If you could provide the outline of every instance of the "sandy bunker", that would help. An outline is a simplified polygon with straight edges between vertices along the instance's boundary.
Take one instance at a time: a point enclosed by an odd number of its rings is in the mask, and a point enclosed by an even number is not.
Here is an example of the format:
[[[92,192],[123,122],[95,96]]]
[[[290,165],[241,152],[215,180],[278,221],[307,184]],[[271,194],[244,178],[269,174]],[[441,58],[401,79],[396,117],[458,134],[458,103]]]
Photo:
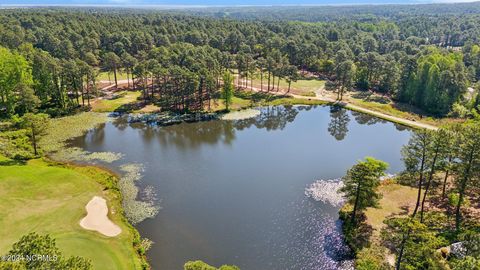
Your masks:
[[[121,228],[112,222],[108,217],[108,209],[106,201],[104,198],[98,196],[94,196],[88,203],[86,206],[87,214],[80,222],[80,226],[84,228],[84,229],[96,231],[108,237],[112,237],[116,236],[121,233]]]

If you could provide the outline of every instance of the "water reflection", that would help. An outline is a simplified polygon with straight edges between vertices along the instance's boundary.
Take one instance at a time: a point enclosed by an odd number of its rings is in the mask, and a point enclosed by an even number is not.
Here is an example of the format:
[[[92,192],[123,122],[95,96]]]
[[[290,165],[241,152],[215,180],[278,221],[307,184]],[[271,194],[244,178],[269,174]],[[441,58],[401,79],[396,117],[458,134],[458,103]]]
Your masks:
[[[387,121],[380,118],[375,117],[370,115],[354,111],[351,112],[351,113],[357,123],[363,125],[373,125],[379,123],[387,123]]]
[[[287,124],[293,122],[298,114],[299,110],[303,110],[306,108],[303,106],[275,106],[271,107],[268,107],[261,109],[261,112],[257,117],[253,118],[246,119],[234,121],[234,127],[238,130],[242,130],[246,128],[250,128],[252,125],[260,129],[265,129],[269,131],[274,130],[283,130]]]
[[[226,145],[230,145],[235,139],[235,131],[247,129],[253,126],[259,129],[266,129],[267,131],[282,130],[290,123],[294,121],[300,110],[311,110],[312,106],[273,106],[260,109],[260,113],[257,117],[239,120],[227,121],[217,121],[201,122],[163,127],[158,127],[136,122],[137,123],[128,123],[127,117],[121,117],[117,118],[113,121],[113,125],[121,130],[131,127],[139,131],[144,141],[148,142],[154,139],[158,140],[163,145],[174,145],[182,149],[189,149],[196,148],[204,144],[213,145],[219,143]],[[95,138],[90,139],[95,140]]]
[[[280,269],[343,269],[339,261],[348,255],[338,227],[338,207],[311,199],[305,195],[305,188],[317,179],[334,179],[342,176],[355,161],[367,155],[371,155],[390,163],[392,174],[402,169],[400,150],[410,137],[409,132],[399,132],[390,124],[373,124],[375,120],[340,108],[301,106],[264,107],[256,118],[232,121],[211,121],[160,127],[137,123],[129,123],[123,118],[116,119],[78,139],[75,145],[89,151],[108,151],[124,153],[124,159],[105,165],[114,170],[125,164],[140,163],[144,166],[143,178],[138,182],[139,187],[153,186],[161,202],[162,209],[156,217],[144,221],[136,226],[142,236],[150,239],[155,243],[148,253],[153,268],[161,270],[181,269],[186,260],[202,259],[213,265],[234,264],[243,269],[275,270]],[[147,196],[153,189],[148,187],[140,196]]]
[[[287,125],[295,120],[300,111],[308,111],[316,108],[318,106],[272,106],[259,109],[260,113],[258,116],[246,119],[227,121],[219,121],[201,122],[163,127],[157,127],[138,122],[129,123],[126,116],[117,118],[113,121],[114,126],[121,130],[131,127],[141,132],[142,138],[146,141],[150,141],[156,139],[161,143],[166,145],[173,144],[182,148],[195,148],[204,144],[213,145],[219,143],[230,145],[235,139],[235,130],[239,131],[250,128],[254,126],[259,129],[264,129],[268,131],[283,130]],[[388,123],[388,121],[363,113],[352,111],[351,112],[339,106],[330,106],[330,122],[328,125],[328,133],[338,141],[344,140],[349,132],[348,126],[350,121],[350,116],[353,116],[355,122],[361,125],[373,125],[381,123]],[[95,138],[90,139],[101,142],[104,136],[103,129],[98,129],[101,131],[95,133]],[[396,129],[400,131],[408,129],[406,126],[395,124]]]
[[[331,120],[328,126],[328,131],[336,140],[341,141],[345,138],[348,132],[348,123],[350,122],[350,118],[346,109],[340,107],[334,106],[333,105],[330,109],[330,114]]]

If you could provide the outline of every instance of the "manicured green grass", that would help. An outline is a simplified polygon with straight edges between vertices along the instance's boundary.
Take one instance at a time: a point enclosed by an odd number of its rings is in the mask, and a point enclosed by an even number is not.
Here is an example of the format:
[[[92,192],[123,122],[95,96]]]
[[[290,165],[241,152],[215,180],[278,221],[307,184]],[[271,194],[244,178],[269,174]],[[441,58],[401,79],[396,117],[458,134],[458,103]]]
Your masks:
[[[268,101],[263,104],[267,105],[271,105],[275,106],[282,105],[324,105],[329,103],[330,102],[320,100],[310,99],[296,98],[285,97],[281,98],[273,99],[272,101]]]
[[[253,104],[251,100],[242,98],[242,97],[235,96],[232,98],[232,102],[230,105],[230,110],[239,110],[247,108],[252,106]],[[221,111],[225,110],[225,104],[223,99],[218,99],[216,100],[212,100],[211,106],[211,110],[214,111]],[[208,108],[209,107],[204,108],[207,110]]]
[[[115,179],[108,173],[95,167],[78,167],[63,165],[55,165],[39,159],[31,160],[24,164],[3,158],[0,158],[0,214],[0,254],[5,254],[20,237],[31,232],[36,232],[42,234],[49,234],[57,240],[57,245],[66,256],[76,255],[91,259],[94,269],[140,269],[140,261],[136,254],[132,244],[134,235],[133,231],[121,216],[121,207],[119,194],[108,189],[104,190],[105,185]],[[96,232],[88,231],[80,227],[79,222],[86,214],[85,206],[94,195],[102,196],[107,199],[110,211],[109,217],[122,228],[122,232],[119,236],[111,238],[106,237]]]
[[[106,81],[110,80],[110,81],[114,82],[114,75],[112,71],[110,74],[110,76],[108,72],[100,72],[97,77],[97,80],[100,81]],[[127,78],[127,73],[122,72],[118,71],[117,72],[117,80],[126,80]]]
[[[311,93],[319,89],[323,89],[325,85],[325,81],[311,78],[313,79],[300,79],[296,81],[291,83],[291,89],[299,90],[299,91],[312,94]],[[281,79],[279,85],[281,90],[288,90],[288,83],[285,79]],[[260,88],[261,82],[259,73],[253,81],[253,85],[256,87]],[[264,74],[263,83],[264,88],[266,89],[267,87],[267,81],[268,79],[267,74]],[[276,78],[275,85],[275,90],[277,86],[277,80]],[[271,83],[273,82],[272,80]]]
[[[141,92],[139,91],[131,92],[133,91],[123,91],[116,94],[121,96],[120,97],[113,99],[104,99],[95,101],[92,105],[92,110],[95,112],[112,112],[117,110],[123,105],[135,102],[141,94]]]
[[[291,87],[291,88],[306,91],[314,91],[323,88],[325,84],[325,81],[314,79],[301,79],[295,82],[292,82]],[[285,80],[280,80],[280,87],[283,88],[288,88],[288,84]]]

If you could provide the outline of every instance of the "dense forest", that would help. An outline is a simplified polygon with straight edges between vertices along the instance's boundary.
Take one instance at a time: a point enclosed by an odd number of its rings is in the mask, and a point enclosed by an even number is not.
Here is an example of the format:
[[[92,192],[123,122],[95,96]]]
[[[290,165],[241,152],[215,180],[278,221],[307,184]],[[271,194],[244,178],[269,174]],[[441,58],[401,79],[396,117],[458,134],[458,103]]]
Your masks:
[[[342,92],[349,89],[370,90],[389,96],[399,102],[411,104],[432,115],[443,116],[453,111],[468,112],[478,106],[479,98],[464,98],[469,89],[480,77],[480,48],[477,41],[480,31],[477,14],[472,12],[478,5],[472,4],[447,11],[443,6],[420,6],[409,9],[393,6],[381,12],[379,7],[358,9],[351,19],[337,15],[339,11],[349,15],[349,8],[331,9],[330,19],[325,22],[269,21],[268,14],[279,14],[267,11],[264,20],[238,20],[183,14],[176,11],[165,12],[142,10],[89,8],[67,9],[57,8],[0,10],[0,67],[1,113],[5,116],[40,110],[53,115],[60,115],[82,107],[88,108],[91,98],[97,94],[96,83],[98,70],[113,72],[115,79],[118,70],[126,72],[133,81],[133,86],[142,90],[145,101],[159,103],[163,109],[182,111],[204,110],[211,99],[219,95],[219,89],[225,71],[233,71],[248,84],[248,79],[259,74],[268,83],[267,90],[274,89],[279,80],[294,81],[300,76],[308,74],[328,79],[330,86]],[[434,14],[438,8],[445,11],[434,16],[419,16],[427,12]],[[365,18],[354,19],[357,15]]]
[[[408,20],[414,18],[427,22],[433,20],[431,23],[440,22],[439,18],[448,19],[449,22],[455,22],[447,18],[457,18],[467,14],[478,14],[480,11],[480,5],[477,1],[473,3],[438,4],[408,5],[396,5],[392,4],[384,5],[333,5],[311,6],[273,6],[233,7],[220,7],[179,9],[172,11],[176,13],[183,13],[220,18],[245,19],[249,20],[278,21],[283,21],[287,20],[292,21],[318,22],[323,21],[335,21],[347,19],[364,20],[368,20],[385,19],[398,21],[400,19]]]
[[[393,179],[386,180],[405,187],[414,188],[416,196],[413,212],[389,217],[382,221],[385,225],[377,237],[371,237],[365,214],[367,208],[377,207],[382,196],[378,191],[388,165],[384,162],[368,157],[354,165],[344,176],[342,191],[347,202],[340,212],[346,242],[356,254],[356,269],[480,269],[480,226],[478,222],[478,200],[480,177],[479,96],[480,64],[480,3],[403,6],[399,5],[348,7],[262,7],[161,10],[106,8],[40,8],[0,9],[0,118],[8,120],[0,122],[1,137],[13,144],[0,143],[3,155],[13,159],[31,159],[45,154],[37,142],[46,132],[46,124],[50,118],[90,110],[92,101],[101,95],[100,74],[106,72],[114,78],[115,86],[128,84],[128,90],[140,91],[139,103],[157,105],[162,111],[186,113],[212,111],[215,99],[224,98],[227,112],[233,96],[249,93],[235,92],[233,88],[253,88],[253,79],[261,79],[262,92],[279,91],[281,80],[289,84],[301,78],[314,78],[326,81],[325,88],[338,92],[338,100],[347,91],[370,91],[421,112],[422,116],[470,118],[431,131],[423,130],[414,133],[402,152],[405,170]],[[333,119],[328,131],[338,140],[344,139],[349,117],[337,106],[332,106]],[[90,269],[90,263],[80,258],[62,258],[57,269],[77,264],[79,269]],[[48,242],[47,248],[59,252],[49,237],[30,235],[21,239],[20,243]],[[284,108],[274,111],[285,121],[292,121],[296,113]],[[460,242],[465,248],[463,257],[454,257],[449,247]],[[212,269],[200,262],[188,262],[184,269]],[[137,242],[138,254],[144,256],[147,249]],[[126,74],[126,82],[119,83],[119,73]],[[69,122],[58,129],[76,129]],[[247,120],[238,124],[252,124]],[[17,152],[23,148],[27,154]]]

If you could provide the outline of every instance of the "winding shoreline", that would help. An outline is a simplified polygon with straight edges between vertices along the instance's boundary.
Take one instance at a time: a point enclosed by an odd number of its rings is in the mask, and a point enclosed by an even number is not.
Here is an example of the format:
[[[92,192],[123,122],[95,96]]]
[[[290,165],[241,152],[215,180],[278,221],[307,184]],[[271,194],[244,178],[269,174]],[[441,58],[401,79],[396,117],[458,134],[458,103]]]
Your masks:
[[[118,188],[118,184],[120,177],[120,175],[111,169],[106,166],[103,166],[98,164],[94,164],[90,161],[82,162],[77,162],[74,160],[65,160],[63,161],[57,160],[53,157],[49,158],[54,162],[61,164],[66,164],[67,166],[90,167],[95,167],[108,173],[116,179],[115,183],[116,187],[112,188],[119,194],[121,202],[123,199],[123,195]],[[103,121],[92,121],[95,123],[92,125],[86,125],[81,132],[77,132],[72,136],[67,139],[72,139],[79,136],[80,133],[84,134],[90,130],[96,128],[100,125],[105,123],[111,119],[110,117],[105,117]],[[133,245],[140,240],[140,236],[138,231],[133,224],[128,221],[125,215],[125,209],[121,204],[121,213],[123,221],[132,230],[135,237],[132,244]],[[386,117],[382,118],[382,114],[378,115],[372,111],[365,111],[358,107],[353,106],[353,107],[347,104],[342,107],[350,110],[368,114],[391,122],[396,122]],[[142,254],[135,248],[137,256],[142,260],[142,263],[148,264],[145,254]],[[325,105],[339,105],[335,102],[331,102],[316,98],[314,99],[325,103]],[[312,97],[303,97],[302,100],[307,100],[312,99]],[[65,150],[71,147],[65,144]],[[96,117],[96,114],[92,114],[91,117]],[[404,123],[399,123],[409,126],[411,126]],[[419,128],[418,126],[414,126],[415,128]],[[63,151],[64,149],[60,149],[59,151]],[[63,144],[66,141],[62,141]],[[292,96],[295,98],[297,96]]]

